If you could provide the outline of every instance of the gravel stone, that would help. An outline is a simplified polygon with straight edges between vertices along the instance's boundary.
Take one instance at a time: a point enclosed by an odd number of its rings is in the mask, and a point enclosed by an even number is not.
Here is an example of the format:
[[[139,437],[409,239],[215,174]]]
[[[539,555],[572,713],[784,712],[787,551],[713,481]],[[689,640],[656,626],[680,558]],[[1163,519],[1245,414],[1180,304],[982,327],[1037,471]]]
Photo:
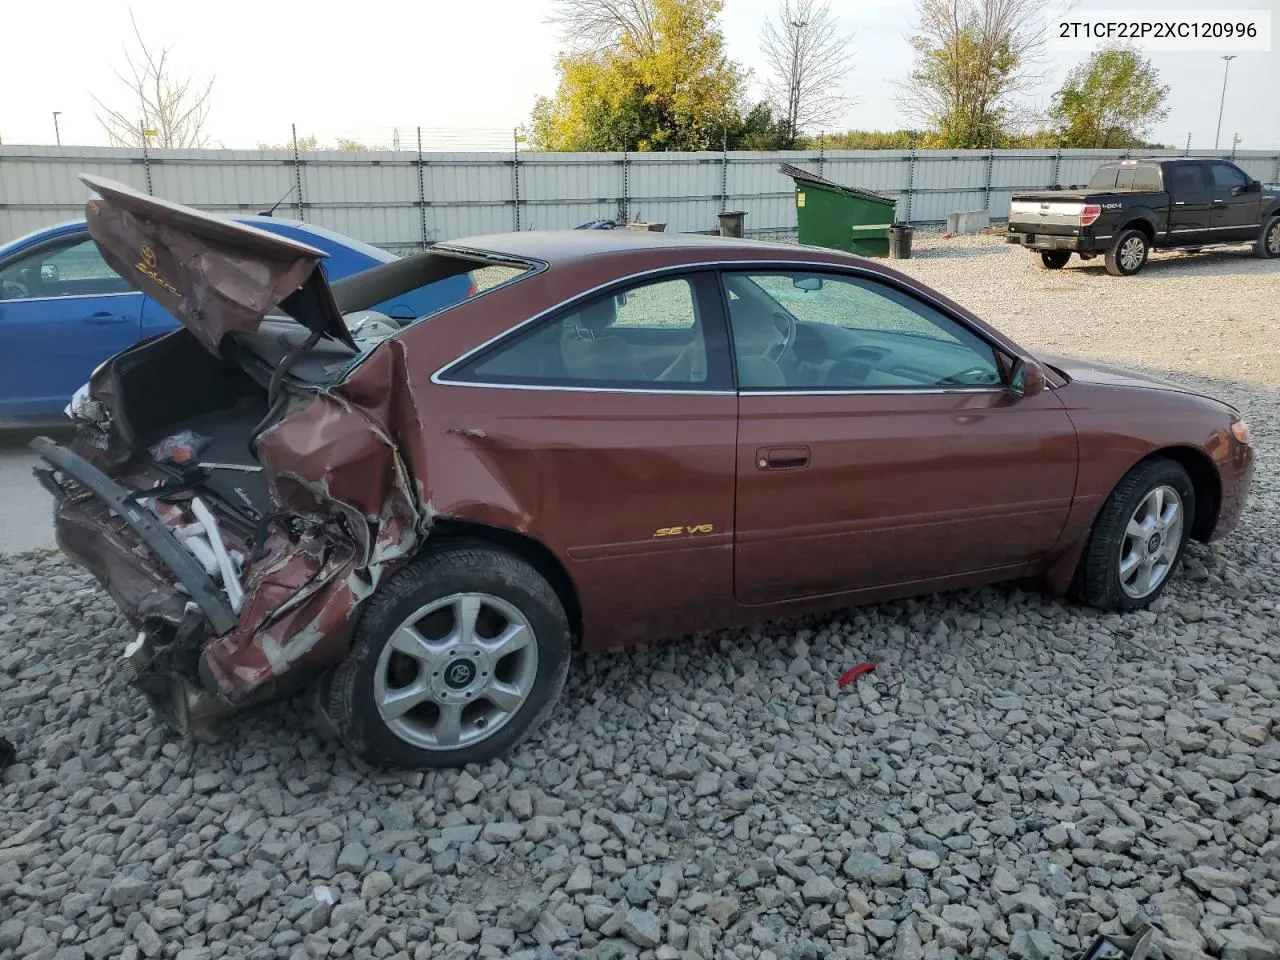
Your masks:
[[[114,907],[123,907],[138,903],[151,896],[152,884],[148,881],[130,875],[123,875],[115,878],[107,888],[107,898]]]
[[[569,934],[563,923],[551,912],[543,912],[534,926],[532,932],[533,939],[539,944],[546,946],[554,946],[564,942],[569,939]]]
[[[342,847],[336,861],[336,869],[340,872],[349,872],[359,874],[363,871],[368,861],[368,852],[362,843],[349,843]]]
[[[802,898],[806,904],[825,904],[834,903],[838,896],[838,891],[834,882],[828,876],[818,875],[805,882],[801,891]]]
[[[366,900],[374,899],[387,893],[394,888],[394,882],[390,874],[384,871],[372,871],[364,879],[361,886],[361,897]]]
[[[461,941],[472,941],[481,935],[481,927],[475,913],[471,909],[455,908],[445,919],[445,925],[453,929]]]
[[[627,912],[626,916],[619,930],[627,940],[643,948],[656,947],[661,939],[662,926],[659,918],[648,911],[633,908]]]
[[[938,854],[931,850],[924,849],[920,850],[913,850],[908,855],[908,861],[912,867],[921,870],[931,871],[936,869],[940,865],[941,860]]]

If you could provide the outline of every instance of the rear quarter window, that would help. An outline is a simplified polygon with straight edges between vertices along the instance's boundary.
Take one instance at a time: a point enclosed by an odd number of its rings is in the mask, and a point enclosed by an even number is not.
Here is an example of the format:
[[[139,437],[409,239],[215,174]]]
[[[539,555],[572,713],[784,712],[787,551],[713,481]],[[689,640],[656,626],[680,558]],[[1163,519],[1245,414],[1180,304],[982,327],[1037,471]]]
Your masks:
[[[1088,185],[1088,189],[1093,190],[1107,190],[1115,188],[1117,180],[1117,175],[1120,169],[1118,166],[1105,166],[1098,169],[1093,176]]]
[[[1163,189],[1159,167],[1153,164],[1141,164],[1129,165],[1120,164],[1101,168],[1094,176],[1089,185],[1090,190],[1126,190],[1156,192]]]

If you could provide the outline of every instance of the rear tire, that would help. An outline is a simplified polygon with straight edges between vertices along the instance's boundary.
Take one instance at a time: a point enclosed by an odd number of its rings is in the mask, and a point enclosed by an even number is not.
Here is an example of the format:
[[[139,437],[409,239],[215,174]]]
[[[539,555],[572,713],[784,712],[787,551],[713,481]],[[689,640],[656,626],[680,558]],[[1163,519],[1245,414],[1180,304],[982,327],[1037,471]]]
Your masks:
[[[1087,604],[1105,610],[1124,611],[1145,608],[1163,592],[1181,560],[1196,510],[1195,490],[1187,471],[1173,460],[1158,458],[1140,463],[1120,480],[1097,516],[1073,586],[1073,595]]]
[[[1275,215],[1264,221],[1254,248],[1255,256],[1265,259],[1280,257],[1280,215]]]
[[[1121,231],[1107,250],[1105,260],[1107,272],[1113,276],[1131,276],[1139,272],[1147,262],[1150,250],[1150,245],[1144,233],[1135,229]]]
[[[350,654],[329,679],[325,714],[346,747],[370,762],[417,769],[455,767],[489,761],[512,749],[546,721],[565,683],[571,654],[570,628],[561,602],[547,581],[521,559],[497,549],[471,544],[439,548],[415,560],[378,589],[360,617]]]
[[[1039,253],[1040,260],[1043,267],[1047,269],[1062,269],[1070,259],[1071,254],[1070,251],[1053,250],[1044,250]]]

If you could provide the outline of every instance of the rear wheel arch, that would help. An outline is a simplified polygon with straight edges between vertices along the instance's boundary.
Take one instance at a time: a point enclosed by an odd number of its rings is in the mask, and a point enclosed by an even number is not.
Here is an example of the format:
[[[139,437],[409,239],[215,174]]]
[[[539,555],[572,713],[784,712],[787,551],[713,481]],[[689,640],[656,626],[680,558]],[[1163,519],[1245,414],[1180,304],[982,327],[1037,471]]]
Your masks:
[[[508,552],[529,564],[548,582],[557,595],[569,620],[575,643],[581,643],[583,621],[581,603],[576,585],[558,556],[540,541],[525,534],[507,528],[469,521],[444,518],[437,518],[424,541],[418,555],[468,542],[485,544]]]
[[[1154,245],[1156,236],[1153,224],[1147,218],[1135,218],[1124,224],[1116,231],[1114,235],[1118,235],[1125,230],[1133,229],[1142,232],[1145,236],[1149,245]]]

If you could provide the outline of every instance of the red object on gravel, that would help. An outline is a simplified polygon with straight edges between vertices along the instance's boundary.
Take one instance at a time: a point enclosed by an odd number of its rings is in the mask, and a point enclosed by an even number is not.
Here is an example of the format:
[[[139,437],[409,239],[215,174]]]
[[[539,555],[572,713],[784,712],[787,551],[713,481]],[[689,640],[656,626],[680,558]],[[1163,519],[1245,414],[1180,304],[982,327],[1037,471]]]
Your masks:
[[[865,662],[854,667],[843,674],[839,680],[839,687],[843,688],[859,676],[872,672],[875,668],[875,664],[871,662]]]

